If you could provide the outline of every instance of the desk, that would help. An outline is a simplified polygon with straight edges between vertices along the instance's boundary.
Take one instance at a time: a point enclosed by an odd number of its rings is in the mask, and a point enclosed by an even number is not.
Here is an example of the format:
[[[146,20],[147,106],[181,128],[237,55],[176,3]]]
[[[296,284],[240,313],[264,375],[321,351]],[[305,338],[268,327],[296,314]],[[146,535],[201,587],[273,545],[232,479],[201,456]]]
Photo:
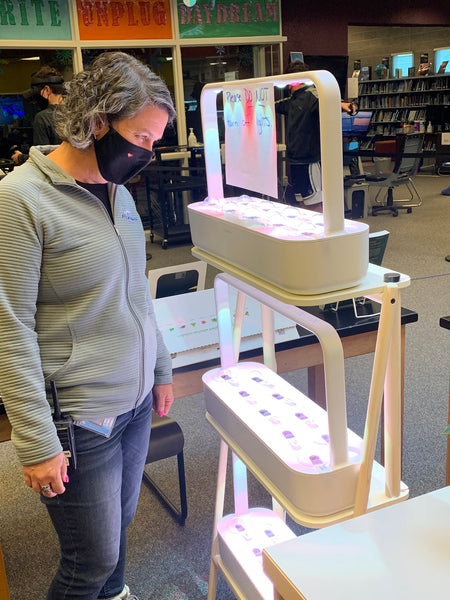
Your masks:
[[[275,344],[278,373],[283,373],[304,368],[308,368],[308,395],[320,405],[325,408],[325,390],[323,366],[323,355],[321,347],[316,337],[308,331],[300,328],[298,338]],[[353,306],[341,307],[337,312],[329,311],[323,311],[317,306],[303,308],[312,314],[323,319],[335,327],[341,339],[345,358],[367,354],[374,352],[378,328],[379,316],[357,319],[354,315]],[[178,398],[203,392],[202,377],[205,372],[219,365],[219,350],[217,346],[215,350],[216,358],[174,369],[173,375],[175,397]],[[401,316],[402,399],[403,397],[404,350],[405,342],[405,325],[418,321],[418,313],[402,307]],[[259,362],[263,362],[261,347],[257,347],[251,350],[246,350],[240,354],[240,360],[255,360]],[[367,302],[358,309],[368,314],[374,311],[372,302]]]
[[[447,437],[447,450],[446,471],[446,485],[450,485],[450,433]],[[450,330],[450,316],[440,318],[440,326]],[[449,385],[449,395],[448,418],[448,422],[450,425],[450,383]]]
[[[275,344],[278,372],[283,373],[304,368],[308,368],[308,396],[325,408],[325,391],[322,349],[316,337],[308,331],[300,328],[296,339],[280,342]],[[353,306],[341,307],[337,312],[323,311],[318,307],[305,307],[307,311],[322,318],[335,327],[341,339],[345,358],[367,354],[374,352],[378,326],[378,316],[357,319],[354,315]],[[173,369],[173,380],[175,399],[203,392],[202,375],[220,364],[218,344],[208,348],[208,355],[214,357],[207,361],[192,363]],[[403,403],[405,329],[405,325],[418,321],[418,313],[402,307],[401,318],[402,401]],[[240,360],[263,362],[262,353],[259,342],[254,341],[255,348],[241,352]],[[0,418],[0,442],[10,440],[11,428],[6,415],[2,414]],[[364,311],[368,314],[374,311],[373,302],[368,302],[359,308],[359,312]],[[158,301],[154,301],[156,314]]]
[[[0,414],[0,442],[2,442],[10,440],[11,436],[11,426],[7,418],[6,414]]]
[[[277,370],[279,374],[300,369],[307,369],[308,385],[307,396],[326,410],[326,390],[323,360],[323,350],[316,336],[302,327],[297,327],[299,338],[275,344]],[[365,318],[356,318],[352,306],[341,306],[338,311],[327,310],[323,311],[317,306],[302,307],[305,311],[324,320],[334,327],[341,339],[343,349],[344,359],[374,352],[378,333],[379,316],[369,316]],[[179,398],[203,392],[202,377],[206,372],[220,364],[218,343],[212,350],[210,346],[208,354],[214,353],[217,357],[202,363],[191,364],[173,370],[174,396]],[[405,326],[418,320],[418,313],[402,307],[401,312],[401,344],[400,355],[401,365],[400,396],[402,425],[400,435],[403,436],[405,337]],[[249,361],[264,362],[260,345],[251,350],[246,350],[240,353],[240,360]],[[378,311],[378,305],[370,300],[358,308],[360,313],[371,314]],[[384,426],[381,426],[381,463],[384,464]],[[381,414],[381,423],[384,424],[384,413]],[[157,305],[155,307],[156,316],[158,314]],[[246,340],[248,346],[250,341]]]
[[[450,486],[431,493],[301,536],[293,540],[273,546],[263,551],[263,564],[265,572],[275,585],[275,600],[378,600],[382,599],[411,600],[445,598],[450,587],[450,518]]]
[[[0,598],[3,600],[9,600],[10,597],[4,564],[1,546],[0,547]]]

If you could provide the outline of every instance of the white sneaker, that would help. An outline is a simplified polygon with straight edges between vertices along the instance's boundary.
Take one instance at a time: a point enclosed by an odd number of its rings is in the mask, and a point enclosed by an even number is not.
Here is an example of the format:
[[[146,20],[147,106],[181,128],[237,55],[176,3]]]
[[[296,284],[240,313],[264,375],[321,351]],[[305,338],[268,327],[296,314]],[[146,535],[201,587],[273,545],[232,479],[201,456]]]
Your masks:
[[[108,599],[109,600],[138,600],[138,599],[135,595],[131,595],[129,587],[125,585],[121,593],[113,597]]]

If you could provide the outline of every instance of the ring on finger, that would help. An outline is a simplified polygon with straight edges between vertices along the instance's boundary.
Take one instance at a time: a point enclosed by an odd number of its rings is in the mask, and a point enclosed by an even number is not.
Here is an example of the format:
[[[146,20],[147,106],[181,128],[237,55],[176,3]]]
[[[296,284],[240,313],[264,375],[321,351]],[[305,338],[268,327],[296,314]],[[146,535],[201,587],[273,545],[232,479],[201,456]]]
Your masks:
[[[49,485],[41,486],[41,493],[47,493],[52,491],[52,487],[51,484],[47,484]]]

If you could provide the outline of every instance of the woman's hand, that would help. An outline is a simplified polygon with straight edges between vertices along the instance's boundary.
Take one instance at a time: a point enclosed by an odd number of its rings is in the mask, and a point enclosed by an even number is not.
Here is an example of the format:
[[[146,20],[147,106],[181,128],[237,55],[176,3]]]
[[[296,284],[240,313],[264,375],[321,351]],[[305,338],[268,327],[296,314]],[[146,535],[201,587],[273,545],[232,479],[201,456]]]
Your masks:
[[[50,459],[34,465],[23,466],[24,479],[27,486],[31,487],[36,493],[41,493],[47,497],[52,497],[65,492],[64,482],[68,482],[66,460],[64,453],[63,452]]]
[[[171,407],[174,400],[173,388],[172,384],[161,384],[153,386],[153,408],[158,415],[161,416],[166,415],[169,411]]]

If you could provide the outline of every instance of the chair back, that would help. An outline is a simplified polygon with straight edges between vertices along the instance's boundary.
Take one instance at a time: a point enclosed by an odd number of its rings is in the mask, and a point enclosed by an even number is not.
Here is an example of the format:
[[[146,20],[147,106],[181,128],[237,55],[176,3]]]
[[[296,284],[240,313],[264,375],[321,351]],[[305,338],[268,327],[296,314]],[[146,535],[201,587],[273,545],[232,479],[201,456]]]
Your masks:
[[[385,252],[387,243],[389,236],[389,231],[385,230],[374,232],[369,234],[369,262],[377,265],[381,266],[382,262]]]
[[[205,289],[207,263],[200,261],[199,261],[155,269],[150,269],[148,273],[148,279],[150,288],[150,292],[153,299],[158,298],[172,296],[185,293],[203,290]]]
[[[408,156],[408,154],[420,154],[423,148],[424,134],[422,133],[418,133],[416,134],[409,134],[401,135],[401,143],[393,171],[400,178],[404,178],[406,179],[415,175],[420,162],[421,156]]]

